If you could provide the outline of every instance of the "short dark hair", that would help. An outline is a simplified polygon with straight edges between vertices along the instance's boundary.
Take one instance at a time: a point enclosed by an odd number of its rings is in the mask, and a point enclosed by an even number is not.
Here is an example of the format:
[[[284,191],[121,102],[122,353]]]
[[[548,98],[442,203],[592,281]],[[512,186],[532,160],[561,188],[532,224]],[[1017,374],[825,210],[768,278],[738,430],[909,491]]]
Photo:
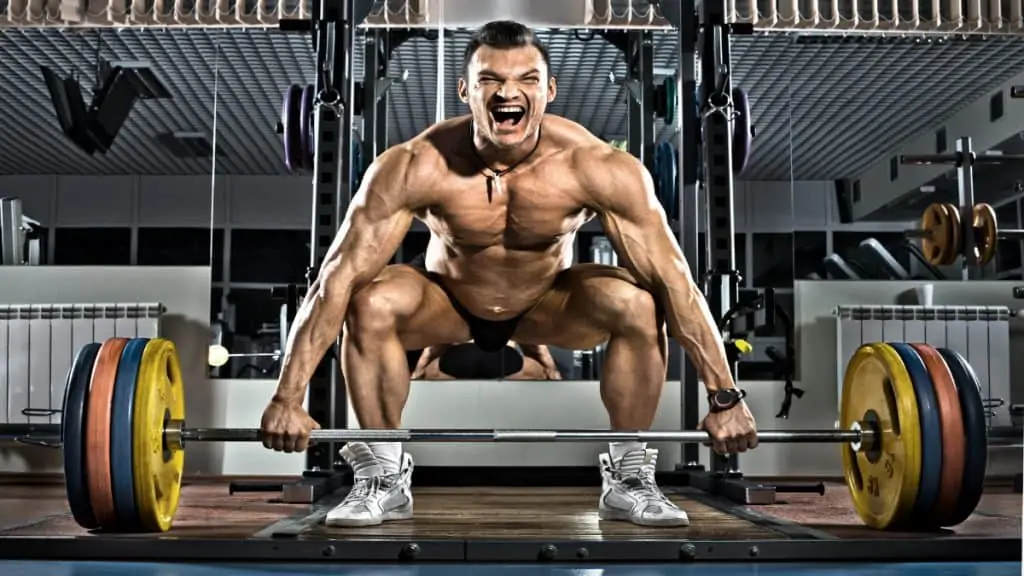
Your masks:
[[[498,49],[508,49],[528,46],[532,46],[539,51],[550,74],[550,56],[547,47],[543,45],[532,30],[519,22],[504,20],[486,23],[475,31],[465,50],[462,70],[462,74],[467,74],[469,62],[482,45]]]

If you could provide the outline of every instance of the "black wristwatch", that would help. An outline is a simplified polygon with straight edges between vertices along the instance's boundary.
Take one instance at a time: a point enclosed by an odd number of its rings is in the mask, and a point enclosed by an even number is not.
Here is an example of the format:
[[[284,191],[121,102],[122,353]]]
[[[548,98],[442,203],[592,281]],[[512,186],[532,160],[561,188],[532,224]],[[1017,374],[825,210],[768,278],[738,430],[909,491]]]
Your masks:
[[[716,413],[728,410],[737,405],[746,395],[746,391],[735,388],[727,388],[718,390],[708,395],[708,399],[711,413]]]

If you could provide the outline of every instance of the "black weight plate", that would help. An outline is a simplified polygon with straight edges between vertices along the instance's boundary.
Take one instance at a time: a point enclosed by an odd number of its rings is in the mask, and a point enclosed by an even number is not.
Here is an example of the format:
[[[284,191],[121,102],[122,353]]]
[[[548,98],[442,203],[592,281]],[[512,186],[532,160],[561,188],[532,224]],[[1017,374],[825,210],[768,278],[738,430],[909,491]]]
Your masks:
[[[314,112],[314,85],[307,85],[302,91],[300,107],[300,126],[303,166],[307,170],[313,170],[315,148],[315,134],[313,133],[315,125]]]
[[[80,349],[68,373],[62,407],[62,450],[66,489],[70,508],[75,521],[83,528],[94,529],[99,527],[91,506],[85,474],[85,424],[86,408],[93,369],[100,347],[100,343],[90,343]]]
[[[972,514],[980,501],[983,492],[987,462],[987,430],[986,413],[983,402],[979,380],[968,362],[956,351],[946,348],[936,348],[947,364],[955,381],[960,402],[966,438],[966,452],[964,460],[964,474],[959,501],[948,525],[954,526],[963,522]]]
[[[301,121],[300,117],[302,86],[293,83],[286,91],[282,108],[282,120],[285,164],[289,171],[299,171],[302,167]]]

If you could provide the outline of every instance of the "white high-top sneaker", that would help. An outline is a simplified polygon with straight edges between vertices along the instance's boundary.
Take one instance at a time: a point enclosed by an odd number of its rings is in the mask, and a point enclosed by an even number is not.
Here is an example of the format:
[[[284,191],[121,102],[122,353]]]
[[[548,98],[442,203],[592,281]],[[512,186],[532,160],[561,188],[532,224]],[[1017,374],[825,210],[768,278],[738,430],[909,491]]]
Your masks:
[[[385,475],[382,467],[367,444],[359,442],[346,444],[339,453],[353,469],[354,477],[354,485],[344,501],[329,512],[325,520],[325,525],[353,527],[378,525],[387,521],[412,519],[413,515],[413,498],[411,492],[411,477],[414,466],[413,460],[410,454],[403,452],[401,469],[398,474]]]
[[[628,452],[620,460],[613,462],[608,453],[602,453],[599,458],[603,480],[602,493],[599,504],[599,517],[603,520],[614,520],[627,521],[642,526],[665,527],[680,527],[689,525],[687,514],[680,509],[665,496],[655,482],[655,467],[658,451],[649,448]]]

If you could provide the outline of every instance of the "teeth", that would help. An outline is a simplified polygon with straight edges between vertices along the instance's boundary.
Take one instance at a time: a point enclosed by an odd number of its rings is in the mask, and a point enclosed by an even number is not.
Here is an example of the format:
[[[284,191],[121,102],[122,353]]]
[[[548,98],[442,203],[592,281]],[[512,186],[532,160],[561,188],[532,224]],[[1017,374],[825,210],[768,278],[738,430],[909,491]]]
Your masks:
[[[502,106],[500,107],[496,107],[493,111],[504,113],[515,113],[524,112],[524,109],[522,107],[512,106]]]

